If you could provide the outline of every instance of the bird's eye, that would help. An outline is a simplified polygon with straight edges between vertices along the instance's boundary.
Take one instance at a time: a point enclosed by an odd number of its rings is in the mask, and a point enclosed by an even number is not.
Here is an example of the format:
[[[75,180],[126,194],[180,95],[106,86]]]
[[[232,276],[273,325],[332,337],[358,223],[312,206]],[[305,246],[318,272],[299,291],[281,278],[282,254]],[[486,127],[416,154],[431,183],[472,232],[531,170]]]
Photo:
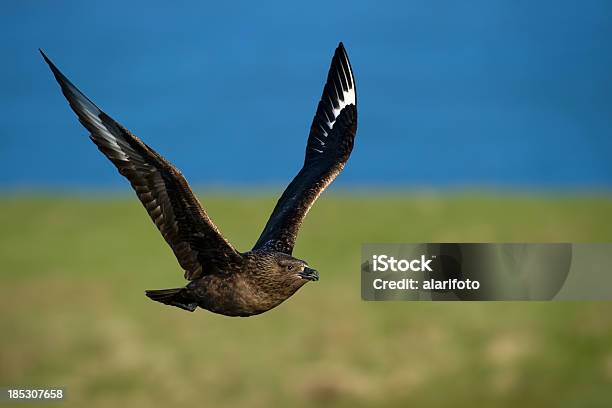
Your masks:
[[[293,269],[293,265],[288,265],[287,268],[288,271],[291,271]]]

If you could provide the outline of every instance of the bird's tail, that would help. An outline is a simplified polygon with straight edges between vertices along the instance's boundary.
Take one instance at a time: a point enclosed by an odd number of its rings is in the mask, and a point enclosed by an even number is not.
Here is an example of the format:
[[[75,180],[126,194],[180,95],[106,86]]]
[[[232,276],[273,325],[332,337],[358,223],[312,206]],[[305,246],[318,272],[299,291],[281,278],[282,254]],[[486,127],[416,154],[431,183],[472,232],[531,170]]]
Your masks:
[[[197,308],[198,304],[187,292],[186,288],[176,288],[172,289],[150,290],[145,291],[146,296],[155,301],[169,305],[175,306],[192,312]]]

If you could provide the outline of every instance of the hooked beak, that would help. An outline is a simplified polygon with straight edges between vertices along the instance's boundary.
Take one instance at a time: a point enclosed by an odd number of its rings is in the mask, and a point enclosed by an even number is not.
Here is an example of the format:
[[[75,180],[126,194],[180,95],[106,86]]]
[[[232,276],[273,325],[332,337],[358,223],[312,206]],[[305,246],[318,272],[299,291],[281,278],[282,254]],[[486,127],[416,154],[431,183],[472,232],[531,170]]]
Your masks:
[[[318,271],[309,267],[305,267],[303,271],[300,273],[298,273],[298,277],[299,276],[303,279],[311,281],[318,281],[319,279],[319,275]]]

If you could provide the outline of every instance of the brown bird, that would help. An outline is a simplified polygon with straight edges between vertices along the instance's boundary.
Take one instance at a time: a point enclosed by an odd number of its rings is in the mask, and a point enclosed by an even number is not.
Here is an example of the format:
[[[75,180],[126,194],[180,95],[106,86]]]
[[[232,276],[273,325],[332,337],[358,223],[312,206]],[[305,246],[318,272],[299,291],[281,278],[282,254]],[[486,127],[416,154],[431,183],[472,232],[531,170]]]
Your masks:
[[[180,171],[155,151],[97,107],[68,80],[41,50],[41,54],[51,69],[71,107],[97,147],[129,181],[151,218],[174,253],[189,283],[181,288],[145,291],[146,295],[153,300],[193,312],[198,306],[212,312],[230,316],[250,316],[265,312],[275,307],[291,296],[307,282],[319,280],[319,274],[304,261],[293,257],[292,253],[299,229],[307,213],[322,192],[342,170],[352,150],[357,126],[356,96],[354,76],[344,45],[340,43],[333,56],[323,93],[310,129],[303,166],[279,199],[261,235],[252,250],[242,253],[237,251],[221,234],[201,205]]]

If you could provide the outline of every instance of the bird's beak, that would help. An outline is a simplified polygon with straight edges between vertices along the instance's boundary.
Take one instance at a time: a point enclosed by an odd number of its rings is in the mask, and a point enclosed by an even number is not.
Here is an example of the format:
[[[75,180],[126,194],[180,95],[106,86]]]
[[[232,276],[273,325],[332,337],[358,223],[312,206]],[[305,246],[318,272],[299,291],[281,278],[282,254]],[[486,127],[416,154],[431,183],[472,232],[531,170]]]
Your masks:
[[[309,267],[305,267],[303,271],[297,275],[299,276],[303,279],[311,281],[318,281],[319,279],[319,275],[318,271]]]

